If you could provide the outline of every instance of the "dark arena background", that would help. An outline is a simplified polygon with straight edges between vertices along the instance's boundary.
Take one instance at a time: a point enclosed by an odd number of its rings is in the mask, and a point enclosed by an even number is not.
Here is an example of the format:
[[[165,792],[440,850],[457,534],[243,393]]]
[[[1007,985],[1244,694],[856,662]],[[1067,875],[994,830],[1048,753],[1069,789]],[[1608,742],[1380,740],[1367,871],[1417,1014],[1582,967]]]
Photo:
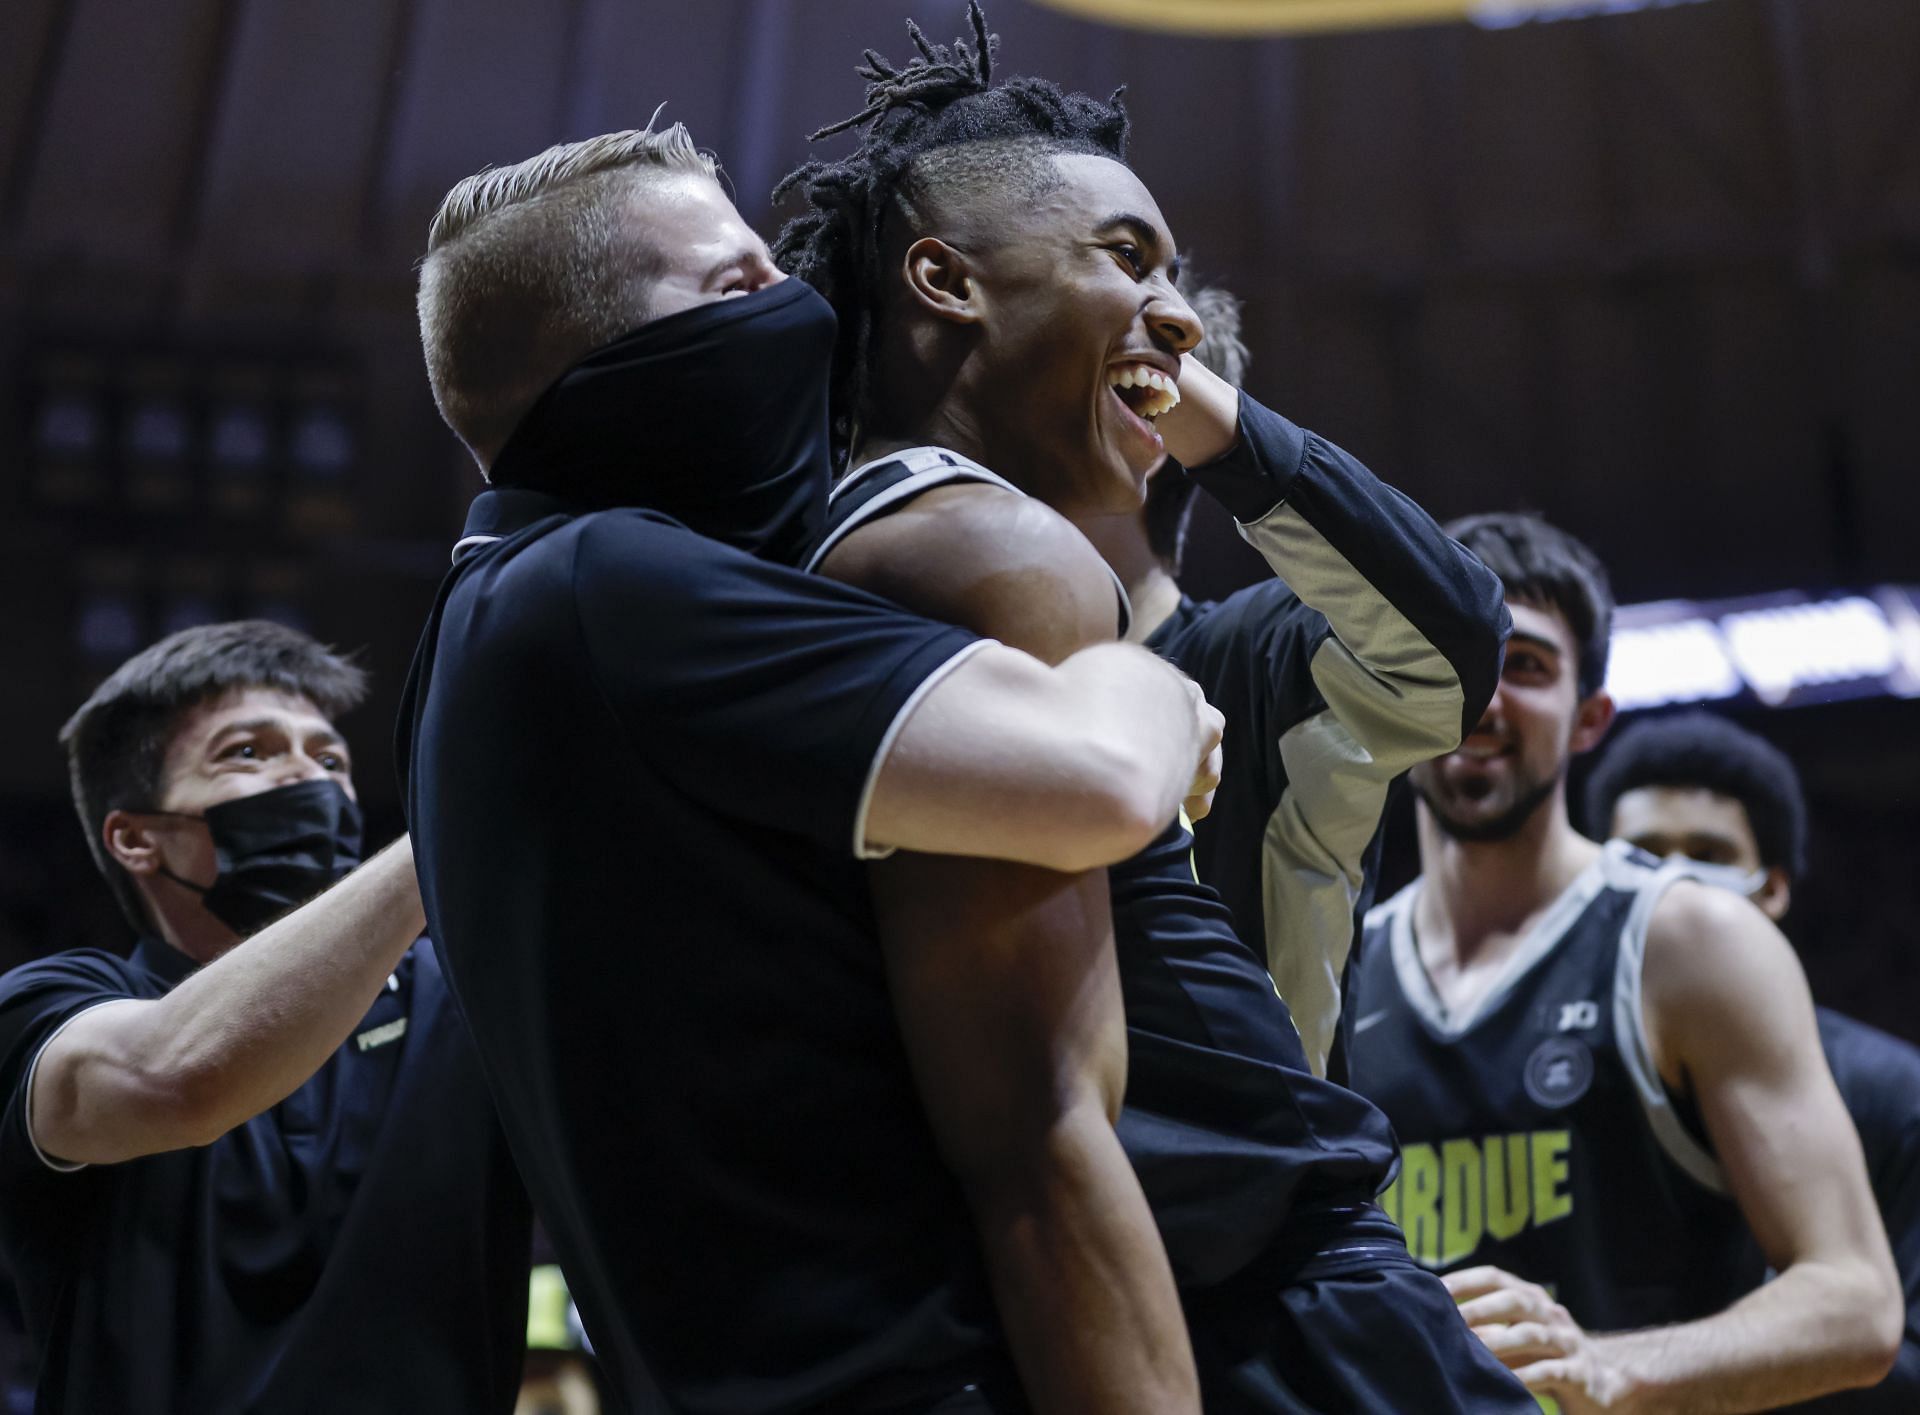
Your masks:
[[[1812,805],[1811,872],[1787,923],[1820,1001],[1920,1042],[1920,276],[1920,7],[1911,0],[1104,0],[995,0],[1004,67],[1101,94],[1124,82],[1134,123],[1131,156],[1197,271],[1243,299],[1253,392],[1341,444],[1438,515],[1533,507],[1590,542],[1607,563],[1623,606],[1612,685],[1632,715],[1686,703],[1713,705],[1784,748],[1801,770]],[[105,672],[152,639],[189,624],[243,616],[278,618],[364,655],[375,693],[347,722],[373,838],[400,830],[390,743],[397,693],[478,474],[436,416],[421,364],[412,293],[430,212],[455,179],[557,142],[644,124],[658,103],[721,156],[743,215],[771,235],[773,182],[807,155],[806,132],[851,110],[859,46],[898,38],[907,12],[942,39],[965,28],[962,0],[353,0],[8,0],[0,9],[0,895],[0,966],[77,945],[128,945],[69,805],[56,730]],[[1221,512],[1203,503],[1186,564],[1190,590],[1219,594],[1263,573]],[[1391,888],[1412,871],[1405,818],[1390,839]]]

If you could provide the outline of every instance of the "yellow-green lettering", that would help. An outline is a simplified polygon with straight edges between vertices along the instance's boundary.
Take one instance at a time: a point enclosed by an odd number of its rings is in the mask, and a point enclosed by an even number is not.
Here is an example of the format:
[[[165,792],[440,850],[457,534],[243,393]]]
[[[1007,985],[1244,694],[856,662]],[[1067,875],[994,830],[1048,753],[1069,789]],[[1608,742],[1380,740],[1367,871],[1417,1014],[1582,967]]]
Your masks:
[[[1442,1227],[1442,1263],[1450,1265],[1472,1254],[1479,1245],[1483,1230],[1481,1151],[1472,1140],[1456,1139],[1444,1142],[1441,1155],[1443,1182]]]
[[[1430,1267],[1440,1267],[1442,1246],[1438,1208],[1441,1185],[1441,1170],[1439,1160],[1433,1148],[1423,1142],[1404,1146],[1401,1179],[1400,1224],[1406,1235],[1410,1251],[1416,1260]]]
[[[1532,1204],[1534,1225],[1543,1226],[1567,1216],[1572,1211],[1573,1201],[1565,1186],[1569,1176],[1568,1152],[1570,1148],[1570,1131],[1536,1131],[1531,1137]]]
[[[1529,1215],[1527,1151],[1528,1137],[1523,1133],[1504,1136],[1488,1136],[1485,1140],[1486,1231],[1494,1240],[1510,1240],[1526,1227]]]

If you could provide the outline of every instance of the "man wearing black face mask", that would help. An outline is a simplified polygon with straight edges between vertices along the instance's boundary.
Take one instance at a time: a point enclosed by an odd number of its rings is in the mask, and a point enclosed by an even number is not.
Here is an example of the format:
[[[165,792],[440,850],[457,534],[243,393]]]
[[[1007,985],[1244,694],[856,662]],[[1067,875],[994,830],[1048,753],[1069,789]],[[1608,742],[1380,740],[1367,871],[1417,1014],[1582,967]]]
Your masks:
[[[1111,946],[1056,950],[1024,970],[990,939],[952,969],[944,1016],[898,1015],[861,859],[896,848],[1081,872],[1135,852],[1171,820],[1218,725],[1174,672],[1122,644],[1095,644],[1053,666],[800,572],[791,564],[822,523],[828,487],[827,384],[835,321],[819,295],[776,271],[682,128],[575,143],[459,184],[434,219],[418,299],[427,364],[440,410],[489,476],[421,644],[403,711],[400,748],[425,903],[509,1132],[599,1356],[626,1402],[656,1385],[686,1415],[1023,1408],[999,1338],[1097,1311],[1098,1335],[1143,1331],[1173,1398],[1123,1406],[1090,1389],[1028,1392],[1045,1411],[1191,1410],[1180,1310],[1149,1214],[1112,1129],[1125,1048]],[[1051,1307],[993,1263],[992,1297],[982,1246],[1041,1283],[1096,1244],[1116,1259]],[[992,1034],[967,1074],[938,1062],[940,1023]],[[1032,912],[1078,907],[1031,872]],[[1020,978],[979,1008],[984,975]],[[1097,1176],[1101,1202],[1061,1202]]]
[[[129,958],[82,949],[17,968],[0,984],[0,1255],[17,1287],[40,1369],[36,1411],[169,1415],[175,1412],[504,1411],[513,1407],[523,1329],[529,1214],[467,1040],[423,927],[410,847],[404,839],[358,870],[362,834],[347,748],[331,720],[364,696],[364,673],[305,636],[272,623],[243,622],[183,630],[138,655],[109,677],[63,729],[76,804],[100,868],[141,938]],[[404,1360],[369,1362],[400,1337]]]

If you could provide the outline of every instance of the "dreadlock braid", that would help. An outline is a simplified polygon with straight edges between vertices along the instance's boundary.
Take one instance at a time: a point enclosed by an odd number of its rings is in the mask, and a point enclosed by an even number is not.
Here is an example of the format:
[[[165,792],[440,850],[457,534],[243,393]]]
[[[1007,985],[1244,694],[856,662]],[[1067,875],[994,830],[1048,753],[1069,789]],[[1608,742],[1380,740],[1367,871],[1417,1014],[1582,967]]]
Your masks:
[[[784,178],[772,193],[776,203],[797,190],[805,208],[785,225],[773,247],[780,267],[811,285],[833,305],[841,323],[831,372],[835,456],[845,458],[857,425],[868,419],[876,316],[884,290],[881,251],[890,210],[917,224],[931,206],[965,200],[993,188],[1024,187],[1023,195],[1037,199],[1058,182],[1048,159],[1055,153],[1084,152],[1124,160],[1128,121],[1119,89],[1105,103],[1029,76],[992,83],[998,36],[988,32],[979,0],[969,0],[970,35],[947,45],[933,45],[910,19],[906,27],[918,56],[897,67],[870,48],[855,72],[866,81],[865,106],[851,117],[817,130],[811,141],[864,127],[858,148],[840,160],[811,160]]]

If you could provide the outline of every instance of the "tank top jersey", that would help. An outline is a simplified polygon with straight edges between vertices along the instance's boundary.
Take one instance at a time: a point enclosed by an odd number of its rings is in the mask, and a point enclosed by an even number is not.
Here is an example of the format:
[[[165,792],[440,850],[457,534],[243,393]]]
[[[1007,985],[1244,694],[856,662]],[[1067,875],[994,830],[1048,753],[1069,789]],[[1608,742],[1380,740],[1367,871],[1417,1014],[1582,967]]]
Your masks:
[[[1466,1015],[1448,1017],[1417,954],[1412,921],[1420,880],[1368,914],[1352,990],[1351,1083],[1386,1112],[1403,1147],[1401,1172],[1381,1201],[1402,1226],[1416,1260],[1439,1271],[1490,1263],[1545,1286],[1590,1330],[1611,1330],[1673,1323],[1711,1315],[1760,1284],[1766,1268],[1689,1104],[1669,1094],[1655,1068],[1643,1021],[1641,979],[1648,921],[1667,887],[1687,872],[1616,841],[1561,896],[1522,942],[1493,990]]]
[[[1161,1229],[1177,1279],[1188,1288],[1216,1283],[1264,1255],[1307,1258],[1317,1250],[1316,1228],[1374,1197],[1391,1172],[1392,1134],[1381,1112],[1350,1091],[1313,1076],[1292,1019],[1262,960],[1236,934],[1228,908],[1194,873],[1190,829],[1177,820],[1143,853],[1110,869],[1116,947],[1129,1032],[1129,1071],[1125,1109],[1117,1128]],[[939,486],[981,482],[1024,495],[997,474],[948,449],[919,447],[860,467],[841,480],[832,492],[824,535],[807,563],[815,570],[844,536]],[[1124,586],[1114,577],[1121,631],[1129,618]]]

